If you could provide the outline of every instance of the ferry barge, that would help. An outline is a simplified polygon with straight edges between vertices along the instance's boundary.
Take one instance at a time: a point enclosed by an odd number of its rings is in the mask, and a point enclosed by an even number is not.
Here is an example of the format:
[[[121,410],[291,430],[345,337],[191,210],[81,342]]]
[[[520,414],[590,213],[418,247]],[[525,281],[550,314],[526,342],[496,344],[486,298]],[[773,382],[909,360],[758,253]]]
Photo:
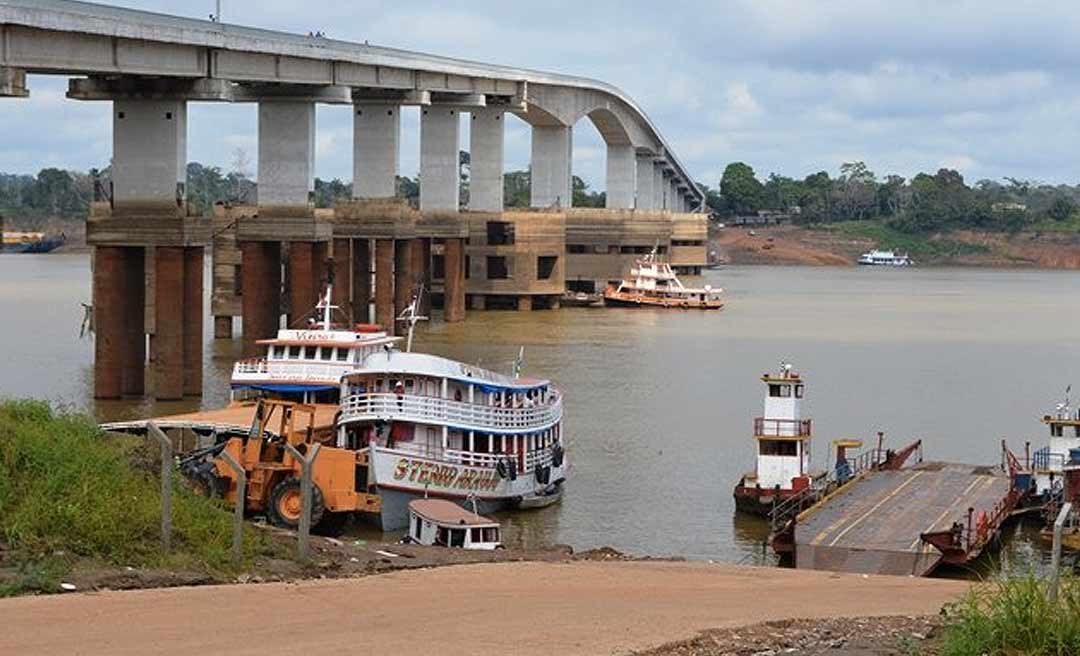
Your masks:
[[[690,288],[683,285],[668,263],[661,260],[655,247],[646,257],[637,260],[631,271],[632,280],[623,280],[617,285],[609,285],[603,292],[604,304],[611,306],[634,307],[646,306],[670,308],[699,309],[721,309],[724,304],[720,298],[723,289],[714,289],[707,284],[702,288]]]
[[[736,510],[768,517],[776,504],[817,487],[814,482],[826,475],[825,471],[811,472],[811,444],[812,420],[802,418],[801,403],[805,394],[806,382],[799,373],[793,371],[790,364],[782,363],[778,372],[763,374],[760,380],[767,386],[763,416],[754,419],[753,432],[756,445],[756,459],[754,471],[744,474],[734,491]]]

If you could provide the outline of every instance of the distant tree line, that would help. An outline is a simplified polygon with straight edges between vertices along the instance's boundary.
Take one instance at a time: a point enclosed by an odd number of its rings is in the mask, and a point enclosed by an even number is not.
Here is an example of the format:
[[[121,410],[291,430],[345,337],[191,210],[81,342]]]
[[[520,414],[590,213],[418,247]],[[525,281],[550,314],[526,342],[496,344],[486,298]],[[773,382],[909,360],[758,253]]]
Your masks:
[[[814,173],[800,180],[772,173],[763,183],[751,167],[741,161],[727,164],[717,188],[701,185],[707,194],[707,205],[714,214],[723,218],[754,214],[762,210],[782,212],[803,223],[829,223],[854,220],[881,221],[896,229],[910,233],[942,232],[963,228],[1015,232],[1041,222],[1064,222],[1075,218],[1080,201],[1080,185],[1051,185],[1009,177],[1000,182],[983,178],[970,187],[958,171],[942,168],[933,174],[920,173],[909,180],[895,174],[879,178],[861,161],[842,164],[836,178],[825,171]]]

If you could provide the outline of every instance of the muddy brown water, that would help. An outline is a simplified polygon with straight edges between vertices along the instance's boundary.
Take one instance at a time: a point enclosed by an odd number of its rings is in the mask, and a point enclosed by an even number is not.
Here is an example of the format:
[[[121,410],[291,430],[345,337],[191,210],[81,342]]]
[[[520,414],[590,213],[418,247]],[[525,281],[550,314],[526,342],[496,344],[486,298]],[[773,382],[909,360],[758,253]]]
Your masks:
[[[467,322],[453,326],[436,321],[419,329],[417,348],[508,372],[521,344],[525,346],[526,374],[551,377],[566,392],[566,425],[574,471],[562,504],[545,510],[504,515],[509,541],[522,547],[564,542],[579,549],[608,544],[631,553],[749,562],[761,561],[764,522],[735,516],[730,489],[752,462],[751,420],[761,412],[763,388],[757,377],[786,358],[808,381],[806,408],[815,425],[814,460],[823,466],[830,440],[840,437],[870,438],[881,429],[892,446],[923,437],[927,459],[996,464],[1002,436],[1021,452],[1026,438],[1042,446],[1044,429],[1037,419],[1062,397],[1067,384],[1080,382],[1080,272],[970,269],[884,269],[773,267],[733,267],[707,272],[703,281],[726,288],[727,308],[720,312],[580,308],[556,311],[471,313]],[[0,397],[43,397],[93,412],[101,419],[133,418],[219,406],[226,401],[230,367],[240,352],[239,340],[207,340],[203,400],[156,404],[144,401],[96,402],[92,399],[92,340],[78,338],[83,303],[90,298],[89,258],[85,255],[0,255]],[[1008,548],[999,556],[1011,562],[1045,559],[1030,526],[1009,527]],[[212,336],[208,309],[206,334]]]

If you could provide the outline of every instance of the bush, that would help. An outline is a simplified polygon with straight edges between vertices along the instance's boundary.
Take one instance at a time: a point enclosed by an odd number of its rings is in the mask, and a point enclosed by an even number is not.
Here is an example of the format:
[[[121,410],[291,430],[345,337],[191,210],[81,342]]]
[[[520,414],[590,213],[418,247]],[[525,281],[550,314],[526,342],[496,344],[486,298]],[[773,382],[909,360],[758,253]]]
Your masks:
[[[1047,581],[1032,574],[1015,578],[1003,578],[985,586],[975,586],[961,602],[947,608],[948,622],[945,631],[941,656],[1074,656],[1080,653],[1080,578],[1063,577],[1057,602],[1050,602],[1047,597]]]
[[[232,515],[221,506],[192,492],[174,475],[173,510],[173,551],[165,552],[160,545],[160,481],[154,475],[132,466],[134,451],[148,447],[141,438],[106,437],[91,419],[77,414],[54,412],[47,403],[35,401],[9,401],[0,403],[0,538],[23,570],[48,573],[44,578],[55,581],[75,560],[88,559],[118,566],[151,567],[182,567],[212,573],[232,573],[231,553]],[[269,540],[250,531],[245,533],[245,559],[267,550]]]

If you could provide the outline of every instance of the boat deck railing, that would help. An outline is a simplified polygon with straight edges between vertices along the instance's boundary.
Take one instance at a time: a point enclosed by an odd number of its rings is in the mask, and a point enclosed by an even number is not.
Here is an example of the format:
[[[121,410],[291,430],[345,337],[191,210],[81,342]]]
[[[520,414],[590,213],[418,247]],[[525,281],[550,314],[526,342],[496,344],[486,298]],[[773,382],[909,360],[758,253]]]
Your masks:
[[[389,393],[361,393],[347,396],[341,402],[341,422],[371,420],[389,420],[428,423],[500,433],[519,433],[544,430],[553,426],[562,419],[562,399],[556,393],[547,401],[530,406],[514,407],[501,407],[477,404],[437,397]]]
[[[405,443],[396,443],[392,448],[393,451],[453,464],[471,467],[494,469],[500,461],[510,460],[516,463],[522,462],[519,454],[501,451],[488,453],[483,453],[458,449],[443,449],[439,446],[430,446],[420,443]],[[553,446],[547,446],[542,448],[528,451],[524,453],[524,468],[518,471],[518,474],[533,472],[536,468],[553,464]]]
[[[777,419],[758,417],[754,419],[754,436],[773,437],[807,437],[811,435],[812,424],[810,419]]]
[[[1049,447],[1044,447],[1032,453],[1031,458],[1031,466],[1034,471],[1062,471],[1066,463],[1066,454],[1051,452]]]
[[[296,382],[319,382],[332,381],[336,383],[344,374],[350,372],[354,365],[341,361],[318,362],[302,361],[278,361],[268,362],[265,358],[237,361],[234,366],[233,375],[237,382],[243,382],[245,376],[255,380],[266,380]]]

